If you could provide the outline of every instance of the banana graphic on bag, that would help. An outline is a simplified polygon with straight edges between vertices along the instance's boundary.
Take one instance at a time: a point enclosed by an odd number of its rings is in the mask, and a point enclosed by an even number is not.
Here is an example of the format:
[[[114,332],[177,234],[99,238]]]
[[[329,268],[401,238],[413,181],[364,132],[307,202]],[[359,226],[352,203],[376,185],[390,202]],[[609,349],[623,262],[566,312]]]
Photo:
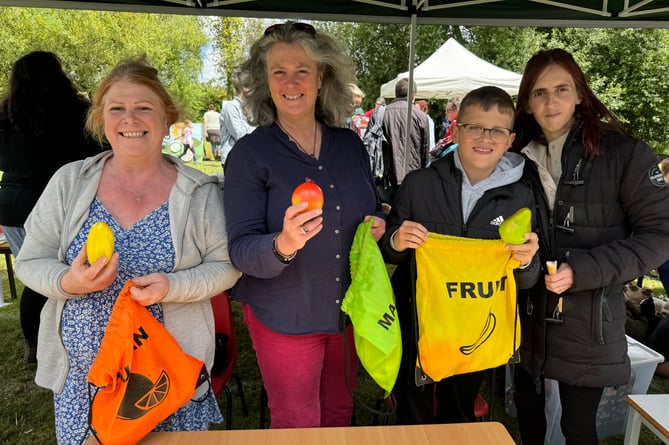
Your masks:
[[[461,346],[459,349],[461,353],[465,355],[469,355],[481,346],[492,334],[496,326],[496,317],[491,311],[487,317],[485,325],[479,337],[473,344],[469,345]]]

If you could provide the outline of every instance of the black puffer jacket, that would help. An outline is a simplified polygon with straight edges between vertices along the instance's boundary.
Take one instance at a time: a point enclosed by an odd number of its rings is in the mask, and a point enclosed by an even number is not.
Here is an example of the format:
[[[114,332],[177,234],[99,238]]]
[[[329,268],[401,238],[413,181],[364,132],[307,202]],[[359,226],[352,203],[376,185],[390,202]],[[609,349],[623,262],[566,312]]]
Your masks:
[[[630,370],[624,326],[626,317],[622,284],[643,274],[666,260],[669,250],[669,191],[657,166],[656,158],[647,145],[637,139],[614,132],[604,132],[601,144],[603,154],[591,160],[586,159],[582,142],[582,131],[579,123],[568,135],[562,154],[562,176],[557,187],[554,211],[550,213],[536,167],[530,160],[525,163],[531,167],[540,213],[540,244],[544,257],[568,263],[574,272],[574,286],[563,295],[564,323],[548,325],[543,318],[551,315],[558,301],[557,295],[546,291],[543,279],[530,291],[522,291],[519,298],[522,331],[521,364],[537,381],[542,376],[578,386],[602,387],[624,384],[629,380]]]
[[[535,204],[534,197],[528,183],[524,178],[517,182],[486,191],[476,204],[467,221],[463,220],[461,192],[462,173],[456,168],[452,153],[435,162],[428,168],[409,173],[399,190],[387,221],[387,229],[381,243],[385,261],[398,265],[391,279],[393,286],[404,345],[403,360],[415,360],[415,346],[411,332],[413,308],[412,296],[416,278],[415,270],[412,266],[411,249],[399,253],[390,246],[390,238],[404,220],[409,220],[421,223],[429,232],[465,237],[483,239],[499,239],[498,226],[490,223],[501,217],[506,218],[522,207],[534,208]],[[529,287],[539,279],[540,269],[538,259],[536,255],[532,264],[523,270],[516,270],[515,276],[518,288]]]

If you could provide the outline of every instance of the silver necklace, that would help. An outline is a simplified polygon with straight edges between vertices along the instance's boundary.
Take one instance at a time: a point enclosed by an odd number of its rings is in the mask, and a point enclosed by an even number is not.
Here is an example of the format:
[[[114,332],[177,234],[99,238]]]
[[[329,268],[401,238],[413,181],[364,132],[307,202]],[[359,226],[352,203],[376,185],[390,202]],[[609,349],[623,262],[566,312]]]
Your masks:
[[[282,131],[288,136],[290,140],[294,142],[301,151],[307,155],[315,159],[316,157],[316,151],[318,127],[318,120],[315,121],[314,135],[313,144],[313,149],[311,153],[304,149],[297,139],[282,126],[279,120],[276,120],[277,124]]]
[[[128,194],[133,194],[135,195],[135,199],[136,201],[141,203],[143,200],[143,195],[146,193],[134,192],[129,190],[122,186],[121,186],[125,192],[130,193]]]
[[[120,178],[118,178],[115,174],[114,178],[121,188],[127,193],[135,195],[135,200],[140,203],[143,201],[143,196],[148,192],[140,192],[132,191],[126,188]],[[116,170],[116,168],[113,169]]]

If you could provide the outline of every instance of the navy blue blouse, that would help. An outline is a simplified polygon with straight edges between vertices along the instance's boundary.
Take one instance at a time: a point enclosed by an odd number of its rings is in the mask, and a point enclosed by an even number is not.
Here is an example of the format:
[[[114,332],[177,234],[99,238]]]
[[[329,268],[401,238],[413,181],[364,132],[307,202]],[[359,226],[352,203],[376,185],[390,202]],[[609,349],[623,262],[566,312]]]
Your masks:
[[[260,127],[237,142],[228,156],[225,169],[224,200],[230,256],[232,262],[243,274],[233,290],[233,298],[251,306],[256,316],[266,327],[285,334],[334,333],[339,331],[341,301],[350,283],[349,252],[357,226],[367,214],[385,218],[376,196],[367,153],[359,137],[349,129],[322,126],[322,140],[319,160],[304,154],[276,124],[268,127]],[[282,230],[285,209],[291,205],[291,196],[295,187],[304,182],[307,177],[320,186],[324,194],[323,229],[302,248],[291,263],[285,265],[272,253],[272,237]]]

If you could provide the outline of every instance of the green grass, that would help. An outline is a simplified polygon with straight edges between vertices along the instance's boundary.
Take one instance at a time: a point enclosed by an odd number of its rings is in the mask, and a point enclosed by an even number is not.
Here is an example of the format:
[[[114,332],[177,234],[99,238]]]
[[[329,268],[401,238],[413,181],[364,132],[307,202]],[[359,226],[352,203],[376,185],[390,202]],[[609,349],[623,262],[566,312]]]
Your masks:
[[[5,299],[9,304],[0,309],[0,373],[2,380],[0,387],[0,444],[30,445],[35,444],[46,445],[55,444],[52,393],[39,387],[33,381],[36,366],[22,363],[23,341],[19,323],[19,303],[11,300],[3,256],[0,260],[0,270]],[[261,380],[250,338],[242,321],[240,304],[233,302],[239,356],[235,372],[240,376],[249,411],[248,416],[243,416],[236,386],[232,382],[229,386],[233,394],[232,429],[259,429]],[[497,384],[493,392],[487,379],[481,392],[488,402],[494,401],[493,419],[504,424],[517,442],[519,441],[516,420],[504,413],[503,398],[503,372],[498,372]],[[381,396],[381,391],[361,367],[358,373],[358,385],[357,398],[372,407]],[[355,425],[372,425],[374,416],[358,404],[355,411]],[[648,393],[669,393],[669,380],[653,377]],[[216,174],[222,170],[218,160],[192,165],[209,174]],[[640,444],[651,445],[661,444],[650,431],[642,426]],[[643,285],[653,288],[656,295],[665,293],[657,280],[646,278]],[[600,441],[605,445],[623,445],[623,435]],[[217,397],[222,411],[225,416],[225,397],[223,393]],[[17,280],[17,289],[19,296],[24,286]],[[212,429],[224,429],[223,425],[215,425]],[[388,423],[395,423],[395,418],[391,416]],[[270,417],[267,411],[265,426]]]

